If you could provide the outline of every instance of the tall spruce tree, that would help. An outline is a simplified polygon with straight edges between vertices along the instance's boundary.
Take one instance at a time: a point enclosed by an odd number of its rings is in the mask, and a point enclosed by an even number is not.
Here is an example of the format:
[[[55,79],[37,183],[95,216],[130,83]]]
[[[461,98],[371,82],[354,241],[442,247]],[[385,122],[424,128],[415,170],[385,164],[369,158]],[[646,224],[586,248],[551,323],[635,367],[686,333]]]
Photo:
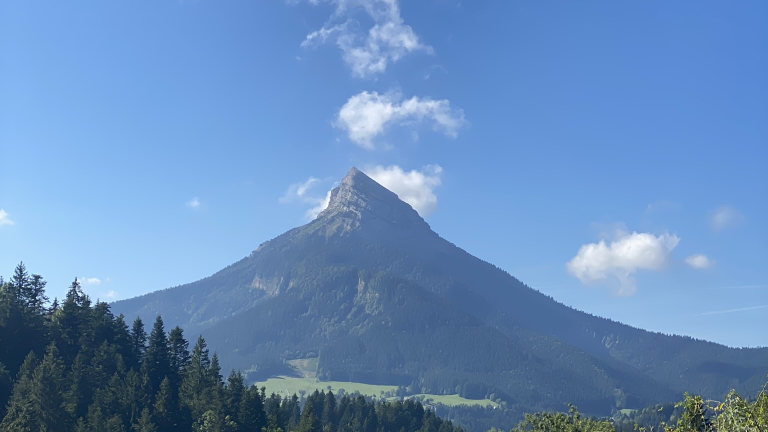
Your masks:
[[[151,385],[152,395],[158,392],[161,383],[170,373],[170,363],[168,343],[162,318],[159,314],[156,318],[153,328],[150,334],[145,358],[145,362],[147,366],[147,374]]]

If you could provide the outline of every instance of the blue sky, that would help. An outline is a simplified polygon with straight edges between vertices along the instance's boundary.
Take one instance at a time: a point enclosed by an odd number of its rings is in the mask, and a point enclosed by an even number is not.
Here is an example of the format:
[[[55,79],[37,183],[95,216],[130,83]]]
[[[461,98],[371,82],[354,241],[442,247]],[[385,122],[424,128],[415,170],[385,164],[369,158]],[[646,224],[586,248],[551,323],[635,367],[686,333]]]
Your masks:
[[[689,335],[735,346],[768,346],[768,145],[768,4],[762,1],[718,2],[538,2],[347,0],[285,3],[277,0],[95,1],[7,1],[0,3],[0,271],[7,278],[20,260],[49,281],[49,294],[61,297],[74,277],[84,278],[86,291],[102,299],[124,298],[200,279],[245,256],[264,241],[305,222],[322,206],[327,192],[353,165],[361,168],[414,205],[441,236],[508,271],[530,285],[573,307],[651,330]]]

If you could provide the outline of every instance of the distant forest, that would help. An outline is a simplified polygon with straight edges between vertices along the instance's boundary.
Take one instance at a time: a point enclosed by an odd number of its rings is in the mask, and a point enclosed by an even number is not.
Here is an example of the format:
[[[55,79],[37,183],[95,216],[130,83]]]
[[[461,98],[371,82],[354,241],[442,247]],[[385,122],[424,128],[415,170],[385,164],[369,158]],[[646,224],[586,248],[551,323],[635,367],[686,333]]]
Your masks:
[[[29,274],[21,263],[9,281],[0,281],[0,431],[153,432],[176,431],[241,432],[459,432],[465,430],[438,416],[444,413],[471,430],[489,430],[488,424],[504,425],[505,421],[491,415],[481,422],[468,415],[472,410],[451,412],[441,405],[432,410],[413,400],[375,401],[356,395],[335,396],[332,392],[316,392],[307,396],[282,398],[249,385],[240,372],[232,371],[224,381],[217,355],[209,353],[204,338],[198,338],[191,351],[182,329],[176,326],[167,333],[161,317],[157,317],[149,334],[139,318],[128,327],[122,316],[114,316],[105,302],[92,303],[77,281],[72,283],[63,301],[49,301],[45,294],[46,283],[40,275]],[[524,420],[512,428],[512,432],[623,432],[643,427],[676,432],[725,431],[768,432],[768,397],[764,391],[748,402],[732,392],[722,403],[714,403],[689,395],[679,405],[651,407],[645,410],[618,414],[610,419],[596,419],[583,416],[573,406],[569,413],[542,413],[526,415]]]

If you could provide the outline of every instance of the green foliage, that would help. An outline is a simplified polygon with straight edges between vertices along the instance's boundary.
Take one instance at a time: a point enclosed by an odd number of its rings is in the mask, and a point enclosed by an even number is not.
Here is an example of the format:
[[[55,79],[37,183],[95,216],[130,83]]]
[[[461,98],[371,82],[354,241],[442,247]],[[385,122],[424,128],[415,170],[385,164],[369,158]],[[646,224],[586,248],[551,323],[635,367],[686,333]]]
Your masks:
[[[29,346],[45,347],[39,355],[33,348],[23,357],[8,354],[6,348],[0,351],[4,359],[17,359],[15,363],[0,363],[0,404],[8,409],[0,419],[0,432],[164,432],[179,431],[234,432],[315,432],[339,430],[339,419],[345,419],[343,430],[373,432],[399,432],[401,423],[418,430],[423,425],[446,432],[458,431],[451,424],[429,414],[417,403],[409,402],[410,412],[402,414],[402,403],[377,404],[363,398],[342,397],[340,404],[332,393],[316,392],[303,401],[296,396],[267,395],[253,386],[248,386],[242,374],[234,371],[223,382],[217,354],[210,355],[205,340],[199,337],[191,353],[179,327],[166,334],[162,319],[158,316],[148,339],[139,320],[129,332],[122,316],[114,317],[105,303],[92,304],[75,280],[62,307],[47,309],[35,301],[20,301],[29,297],[44,298],[43,283],[26,276],[26,270],[20,266],[12,279],[13,285],[1,283],[0,310],[12,310],[21,318],[3,322],[3,336],[36,334],[41,340],[27,341]],[[17,371],[15,382],[11,381],[9,369]],[[398,416],[406,418],[394,422]]]
[[[526,414],[525,419],[512,430],[512,432],[614,432],[614,428],[611,422],[606,420],[599,420],[583,417],[574,406],[570,406],[568,414],[560,413],[546,413]]]
[[[700,396],[686,394],[684,400],[676,405],[681,408],[682,412],[674,427],[661,425],[665,432],[763,432],[768,431],[768,395],[765,388],[750,402],[739,395],[733,390],[729,392],[724,401],[720,402],[705,400]]]

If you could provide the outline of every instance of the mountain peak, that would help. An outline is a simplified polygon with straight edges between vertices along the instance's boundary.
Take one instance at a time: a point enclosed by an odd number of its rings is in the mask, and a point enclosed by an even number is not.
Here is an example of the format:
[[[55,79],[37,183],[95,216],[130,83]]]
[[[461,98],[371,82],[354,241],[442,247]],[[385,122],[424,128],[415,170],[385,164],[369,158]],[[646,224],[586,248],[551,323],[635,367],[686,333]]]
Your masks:
[[[409,204],[404,202],[393,192],[383,186],[355,167],[352,167],[337,187],[332,190],[328,207],[319,215],[318,219],[327,219],[335,217],[340,217],[346,220],[347,229],[364,225],[380,226],[393,224],[404,227],[425,227],[429,230],[429,226]]]

